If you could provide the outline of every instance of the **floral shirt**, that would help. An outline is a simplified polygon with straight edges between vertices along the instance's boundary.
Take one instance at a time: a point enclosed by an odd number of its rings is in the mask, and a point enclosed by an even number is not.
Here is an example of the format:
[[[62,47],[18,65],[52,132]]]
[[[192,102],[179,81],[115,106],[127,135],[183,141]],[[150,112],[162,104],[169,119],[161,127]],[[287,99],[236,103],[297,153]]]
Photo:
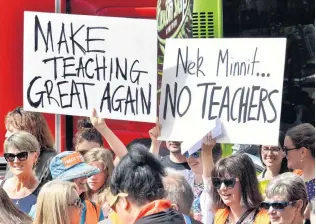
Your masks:
[[[203,183],[201,184],[195,184],[195,182],[193,188],[194,200],[192,205],[192,209],[193,217],[194,219],[201,222],[202,220],[202,215],[201,204],[200,197],[204,189]]]

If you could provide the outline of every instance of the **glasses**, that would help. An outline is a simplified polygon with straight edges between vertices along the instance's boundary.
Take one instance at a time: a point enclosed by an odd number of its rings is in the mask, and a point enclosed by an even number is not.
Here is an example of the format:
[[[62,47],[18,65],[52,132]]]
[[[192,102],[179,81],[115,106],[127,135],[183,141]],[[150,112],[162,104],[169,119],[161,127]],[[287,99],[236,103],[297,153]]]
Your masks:
[[[290,201],[288,202],[262,202],[260,205],[260,207],[264,209],[269,210],[270,208],[271,207],[276,210],[282,210],[286,207],[295,203],[297,201]]]
[[[230,189],[234,187],[236,183],[236,181],[239,179],[235,178],[227,178],[223,179],[217,178],[212,178],[212,182],[215,189],[220,189],[220,188],[223,182],[225,186]]]
[[[75,201],[67,206],[75,206],[80,209],[83,207],[83,203],[82,205],[81,200],[80,198],[76,198],[78,199],[75,199]]]
[[[21,152],[16,154],[10,153],[4,153],[4,157],[7,162],[14,162],[15,158],[16,158],[20,161],[26,161],[28,157],[29,153],[37,152],[35,151],[31,151],[29,152]]]
[[[271,151],[272,153],[276,153],[280,151],[282,149],[278,147],[262,147],[262,151],[266,152]]]
[[[198,151],[193,153],[194,154],[189,155],[189,152],[188,151],[183,154],[187,159],[191,156],[196,159],[200,157],[201,153],[201,149],[199,150]]]
[[[294,150],[299,148],[294,147],[296,148],[288,148],[284,147],[283,149],[285,153],[286,157],[287,156],[289,151]]]

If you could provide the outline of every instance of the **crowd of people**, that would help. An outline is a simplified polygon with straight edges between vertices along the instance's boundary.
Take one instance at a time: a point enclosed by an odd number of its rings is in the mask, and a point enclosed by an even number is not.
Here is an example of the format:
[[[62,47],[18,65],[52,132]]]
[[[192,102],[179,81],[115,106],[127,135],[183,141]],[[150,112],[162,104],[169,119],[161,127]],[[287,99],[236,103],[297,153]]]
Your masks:
[[[99,118],[94,110],[90,118],[82,119],[78,124],[78,130],[74,139],[74,150],[57,153],[54,147],[54,141],[46,121],[41,113],[25,111],[21,108],[17,108],[6,115],[5,122],[7,131],[4,146],[4,156],[7,162],[7,169],[5,177],[0,183],[0,223],[7,224],[98,224],[153,224],[157,223],[188,224],[202,223],[209,224],[301,224],[313,223],[315,212],[315,128],[309,123],[300,124],[279,135],[279,146],[260,145],[260,158],[265,169],[259,175],[251,158],[244,153],[223,156],[222,147],[210,133],[203,137],[201,149],[192,153],[181,153],[181,142],[167,141],[166,146],[170,154],[162,157],[159,152],[162,144],[158,139],[161,128],[159,122],[149,131],[151,147],[138,143],[126,147],[108,127],[103,119]],[[103,147],[104,139],[109,144],[109,150]]]

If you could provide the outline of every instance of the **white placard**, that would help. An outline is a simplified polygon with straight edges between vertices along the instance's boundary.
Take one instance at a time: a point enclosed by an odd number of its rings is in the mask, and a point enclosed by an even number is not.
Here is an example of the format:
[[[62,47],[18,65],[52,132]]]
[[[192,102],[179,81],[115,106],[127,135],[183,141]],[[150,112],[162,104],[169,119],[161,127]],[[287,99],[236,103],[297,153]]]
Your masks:
[[[92,109],[96,108],[100,117],[123,120],[150,122],[156,122],[157,86],[157,49],[156,20],[89,16],[30,12],[24,12],[24,46],[23,105],[26,110],[70,115],[85,116],[91,115]]]
[[[286,38],[243,38],[237,39],[226,38],[222,39],[167,39],[164,66],[159,113],[159,119],[162,127],[160,140],[186,141],[193,136],[203,136],[208,127],[214,126],[215,119],[219,117],[222,124],[222,135],[216,141],[226,143],[253,144],[266,144],[277,145],[280,122],[280,118],[284,70],[286,42]]]

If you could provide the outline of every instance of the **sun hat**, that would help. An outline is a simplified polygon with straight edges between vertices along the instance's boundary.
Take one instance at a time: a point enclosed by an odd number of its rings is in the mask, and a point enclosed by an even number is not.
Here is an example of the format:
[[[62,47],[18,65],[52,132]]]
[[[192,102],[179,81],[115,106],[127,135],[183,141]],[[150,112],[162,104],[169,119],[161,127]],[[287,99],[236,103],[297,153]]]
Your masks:
[[[82,156],[79,152],[70,151],[66,151],[61,153],[60,153],[53,158],[50,164],[49,168],[53,179],[60,179],[65,181],[69,181],[75,179],[85,177],[89,177],[94,175],[100,172],[100,170],[99,169],[89,165],[85,162]]]

